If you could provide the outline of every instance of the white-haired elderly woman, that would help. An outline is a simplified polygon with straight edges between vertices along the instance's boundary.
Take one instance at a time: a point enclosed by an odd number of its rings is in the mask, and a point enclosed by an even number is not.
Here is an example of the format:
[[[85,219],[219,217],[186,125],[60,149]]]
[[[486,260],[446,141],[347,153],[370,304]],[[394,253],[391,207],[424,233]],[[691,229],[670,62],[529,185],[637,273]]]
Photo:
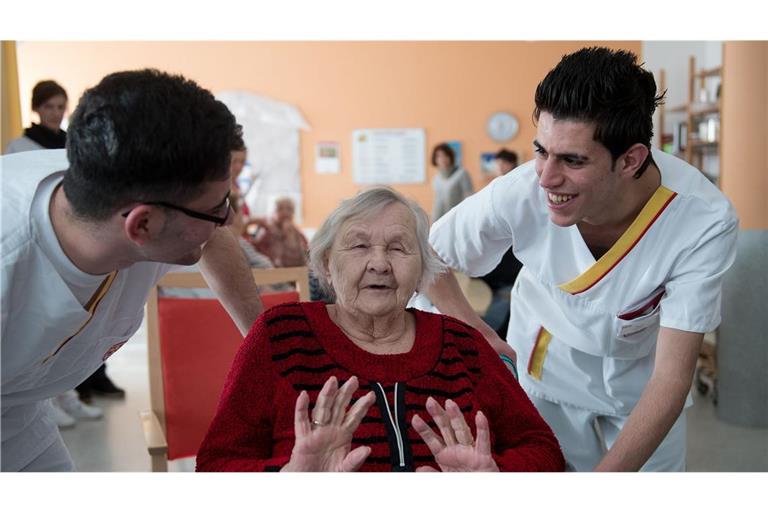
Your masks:
[[[428,218],[419,206],[389,188],[377,187],[344,201],[326,220],[310,243],[310,263],[323,284],[336,298],[335,304],[309,302],[281,305],[264,312],[251,329],[234,361],[216,415],[197,455],[197,471],[562,471],[564,459],[554,436],[500,358],[479,333],[467,325],[449,317],[405,308],[414,291],[428,282],[443,268],[428,246]]]

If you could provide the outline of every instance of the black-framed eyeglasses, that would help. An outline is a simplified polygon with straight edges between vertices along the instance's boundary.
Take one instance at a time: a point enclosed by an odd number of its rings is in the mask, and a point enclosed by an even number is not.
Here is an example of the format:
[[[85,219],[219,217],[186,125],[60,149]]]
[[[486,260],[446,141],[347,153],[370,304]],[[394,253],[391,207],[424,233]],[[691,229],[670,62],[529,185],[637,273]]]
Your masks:
[[[226,207],[226,213],[224,217],[215,216],[189,209],[169,203],[161,201],[144,202],[141,204],[160,206],[179,211],[190,217],[215,223],[217,226],[223,226],[227,223],[231,210],[230,194],[228,192],[220,208],[222,207]],[[127,217],[132,210],[130,210],[122,214],[123,217]]]

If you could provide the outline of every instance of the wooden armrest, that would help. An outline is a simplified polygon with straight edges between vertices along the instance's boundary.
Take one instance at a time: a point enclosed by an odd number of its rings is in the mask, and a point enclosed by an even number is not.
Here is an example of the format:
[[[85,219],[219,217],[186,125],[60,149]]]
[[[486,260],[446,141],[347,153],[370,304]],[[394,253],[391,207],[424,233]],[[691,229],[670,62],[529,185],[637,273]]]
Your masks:
[[[140,411],[139,414],[141,419],[145,441],[149,454],[153,456],[158,455],[166,456],[167,452],[167,442],[163,431],[157,416],[151,411]]]

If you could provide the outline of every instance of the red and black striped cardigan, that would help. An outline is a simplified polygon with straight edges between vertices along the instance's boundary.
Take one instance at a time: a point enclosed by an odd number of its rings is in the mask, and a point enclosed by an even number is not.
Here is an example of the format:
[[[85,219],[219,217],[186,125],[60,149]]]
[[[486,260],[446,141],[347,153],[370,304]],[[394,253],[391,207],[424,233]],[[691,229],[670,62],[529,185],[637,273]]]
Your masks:
[[[416,412],[437,432],[435,425],[424,405],[429,395],[442,403],[449,397],[458,404],[475,435],[474,415],[479,408],[490,422],[493,455],[501,471],[559,471],[564,469],[564,459],[554,435],[501,360],[476,330],[450,317],[409,309],[415,317],[416,333],[413,349],[408,353],[391,355],[372,354],[358,347],[331,321],[323,302],[306,302],[281,305],[264,312],[252,327],[236,357],[224,388],[217,412],[197,455],[197,471],[277,471],[288,462],[294,443],[294,407],[300,390],[308,390],[311,410],[323,383],[334,374],[341,384],[356,374],[361,386],[352,398],[356,400],[373,389],[378,397],[355,433],[352,448],[362,445],[370,446],[372,451],[361,469],[365,471],[411,471],[422,465],[437,466],[428,448],[409,423]]]

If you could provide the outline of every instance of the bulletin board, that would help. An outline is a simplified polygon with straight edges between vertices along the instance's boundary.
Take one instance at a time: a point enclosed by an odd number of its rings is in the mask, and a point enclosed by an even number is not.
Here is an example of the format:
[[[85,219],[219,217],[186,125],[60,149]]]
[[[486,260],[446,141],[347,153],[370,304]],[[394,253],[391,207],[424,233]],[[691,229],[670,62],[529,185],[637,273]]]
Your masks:
[[[352,157],[353,163],[353,179],[356,184],[370,185],[375,184],[401,184],[424,183],[426,179],[425,134],[425,129],[405,128],[401,129],[359,129],[353,131]]]

